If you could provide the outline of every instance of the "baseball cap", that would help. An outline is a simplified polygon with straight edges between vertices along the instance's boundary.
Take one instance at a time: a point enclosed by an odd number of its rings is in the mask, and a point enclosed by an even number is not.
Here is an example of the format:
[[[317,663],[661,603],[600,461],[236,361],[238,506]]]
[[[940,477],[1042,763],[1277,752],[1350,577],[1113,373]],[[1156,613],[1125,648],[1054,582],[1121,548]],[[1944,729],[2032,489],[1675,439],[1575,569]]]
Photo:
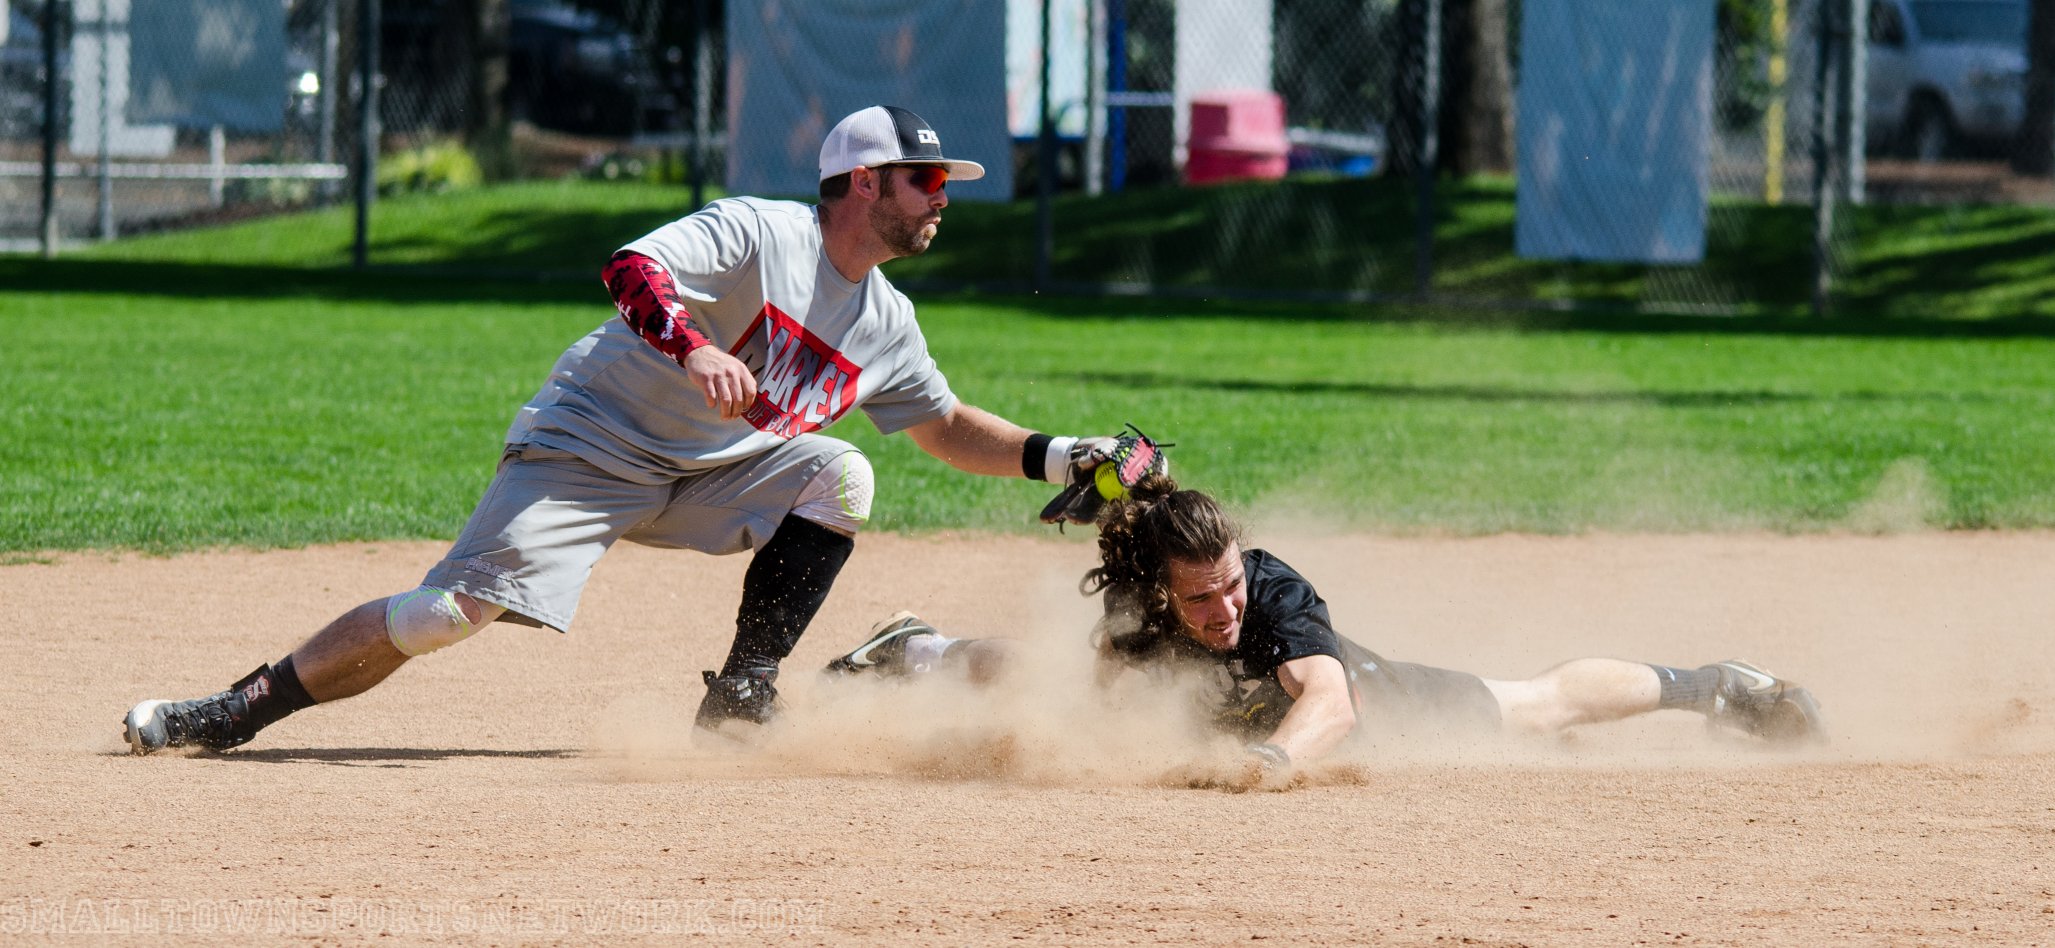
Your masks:
[[[909,110],[892,106],[873,106],[853,113],[841,120],[826,136],[820,152],[820,179],[825,180],[861,167],[901,164],[939,165],[947,169],[952,180],[967,181],[982,178],[986,169],[977,162],[943,157],[939,137],[925,120]]]

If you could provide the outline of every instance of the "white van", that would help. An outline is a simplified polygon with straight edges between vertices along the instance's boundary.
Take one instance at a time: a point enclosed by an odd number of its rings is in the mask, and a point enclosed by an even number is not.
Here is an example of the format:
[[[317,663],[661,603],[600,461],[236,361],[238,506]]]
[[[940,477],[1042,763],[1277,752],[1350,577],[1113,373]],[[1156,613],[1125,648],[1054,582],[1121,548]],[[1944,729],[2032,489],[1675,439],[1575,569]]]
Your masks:
[[[1955,156],[1972,147],[1985,150],[2007,146],[2016,133],[2023,113],[2027,61],[2025,45],[2029,11],[2028,0],[1871,0],[1868,36],[1867,135],[1873,150],[1888,150],[1905,157],[1929,161]]]

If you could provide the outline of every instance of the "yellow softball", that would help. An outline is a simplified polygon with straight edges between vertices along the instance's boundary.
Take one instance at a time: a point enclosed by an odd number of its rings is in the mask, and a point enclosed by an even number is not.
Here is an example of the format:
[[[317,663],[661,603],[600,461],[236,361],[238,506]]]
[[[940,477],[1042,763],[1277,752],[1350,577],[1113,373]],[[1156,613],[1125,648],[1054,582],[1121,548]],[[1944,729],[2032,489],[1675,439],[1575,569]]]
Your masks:
[[[1125,496],[1127,490],[1120,480],[1117,461],[1109,460],[1097,466],[1094,477],[1096,488],[1101,497],[1109,501],[1118,500]]]

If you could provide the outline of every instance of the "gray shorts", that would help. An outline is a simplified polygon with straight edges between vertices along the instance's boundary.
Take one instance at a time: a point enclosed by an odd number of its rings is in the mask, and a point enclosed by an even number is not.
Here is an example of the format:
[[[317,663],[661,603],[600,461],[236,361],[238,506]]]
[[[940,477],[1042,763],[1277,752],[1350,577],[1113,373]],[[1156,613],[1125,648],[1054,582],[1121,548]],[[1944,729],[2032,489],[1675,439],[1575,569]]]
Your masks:
[[[798,436],[771,451],[664,484],[646,485],[624,481],[564,450],[536,445],[509,445],[493,480],[449,554],[426,574],[425,585],[461,592],[509,610],[501,620],[567,631],[592,568],[615,540],[722,555],[762,547],[793,508],[804,486],[827,464],[856,447],[836,439],[810,434]]]

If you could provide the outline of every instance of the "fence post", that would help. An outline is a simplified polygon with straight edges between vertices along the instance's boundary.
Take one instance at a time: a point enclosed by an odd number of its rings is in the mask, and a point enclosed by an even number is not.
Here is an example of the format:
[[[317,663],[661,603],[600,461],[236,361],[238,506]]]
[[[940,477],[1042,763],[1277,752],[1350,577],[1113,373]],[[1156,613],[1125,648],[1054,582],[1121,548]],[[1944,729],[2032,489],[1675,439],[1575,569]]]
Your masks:
[[[1867,26],[1870,0],[1840,0],[1847,5],[1844,12],[1847,40],[1838,70],[1838,93],[1842,104],[1837,130],[1843,155],[1842,198],[1854,206],[1865,203],[1866,175],[1866,126]]]
[[[1811,307],[1814,317],[1825,316],[1828,310],[1831,287],[1832,254],[1831,239],[1833,226],[1835,191],[1831,184],[1833,159],[1837,150],[1831,144],[1839,122],[1837,110],[1839,100],[1834,63],[1841,17],[1836,12],[1843,8],[1843,0],[1816,0],[1816,21],[1813,153],[1814,168],[1813,197],[1814,223],[1813,278]]]
[[[218,209],[224,205],[226,173],[225,134],[223,126],[216,124],[210,127],[208,141],[208,154],[210,175],[209,184],[209,198],[212,207]]]
[[[1106,0],[1088,0],[1087,44],[1086,117],[1087,126],[1083,146],[1082,184],[1085,194],[1096,197],[1102,193],[1105,156],[1105,120],[1107,109],[1105,97],[1107,48],[1104,39],[1106,32]]]
[[[98,0],[96,8],[96,49],[98,60],[98,166],[97,170],[98,236],[101,241],[112,241],[116,236],[112,198],[111,159],[112,109],[111,46],[111,13],[108,0]]]
[[[1105,190],[1116,192],[1124,189],[1127,163],[1126,148],[1126,107],[1110,101],[1112,96],[1126,91],[1127,53],[1125,0],[1106,0],[1106,23],[1105,46],[1107,67],[1104,86],[1108,95],[1105,136],[1107,142]]]
[[[375,199],[378,138],[380,132],[379,109],[379,53],[381,26],[380,0],[359,0],[359,31],[358,54],[360,79],[355,227],[352,258],[354,267],[361,269],[368,265],[370,210]]]
[[[57,253],[59,235],[56,208],[56,170],[55,161],[59,140],[58,127],[59,109],[58,85],[61,79],[58,68],[58,32],[64,6],[59,0],[47,0],[44,11],[43,36],[44,82],[43,99],[44,112],[42,156],[41,207],[41,251],[46,260],[54,258]]]
[[[1037,146],[1036,238],[1033,269],[1033,288],[1038,292],[1045,292],[1049,286],[1053,249],[1053,202],[1057,162],[1054,123],[1050,102],[1051,92],[1051,62],[1050,47],[1052,36],[1051,0],[1043,0],[1041,5],[1039,87],[1039,124]]]
[[[1764,118],[1764,147],[1765,169],[1763,191],[1765,203],[1775,205],[1783,203],[1786,145],[1787,53],[1788,37],[1787,20],[1788,0],[1772,0],[1770,32],[1773,44],[1766,73],[1772,93]]]
[[[693,132],[691,140],[691,200],[694,211],[704,206],[707,171],[711,150],[708,143],[711,133],[711,97],[712,69],[710,0],[695,0],[693,7],[694,20],[693,47],[693,85],[694,105]]]
[[[339,40],[340,29],[339,6],[344,0],[325,0],[322,15],[322,32],[319,65],[319,78],[321,89],[317,159],[326,165],[336,160],[335,150],[337,107],[337,97],[341,87],[338,72]],[[336,200],[338,190],[334,181],[323,181],[320,185],[321,203],[325,204]]]
[[[1431,293],[1436,204],[1435,181],[1438,158],[1438,118],[1440,109],[1441,35],[1442,0],[1422,0],[1419,66],[1419,110],[1414,176],[1416,188],[1415,243],[1415,292],[1423,298]]]

